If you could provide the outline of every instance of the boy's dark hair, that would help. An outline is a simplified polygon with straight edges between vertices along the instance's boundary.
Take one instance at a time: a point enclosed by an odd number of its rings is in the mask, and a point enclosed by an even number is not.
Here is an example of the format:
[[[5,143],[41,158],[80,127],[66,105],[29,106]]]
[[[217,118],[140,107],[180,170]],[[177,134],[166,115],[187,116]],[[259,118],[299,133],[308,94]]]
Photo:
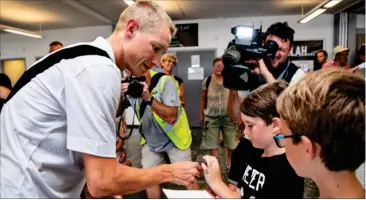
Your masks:
[[[328,58],[328,53],[324,50],[320,50],[316,53],[318,54],[319,53],[323,53],[324,57]]]
[[[323,69],[309,73],[289,87],[279,98],[277,104],[277,109],[280,114],[281,119],[285,120],[293,135],[302,135],[307,137],[313,142],[318,144],[321,148],[320,157],[325,166],[331,171],[355,171],[361,164],[365,162],[365,80],[357,75],[352,73],[345,69],[331,68],[333,69]],[[292,143],[297,144],[301,142],[301,138],[294,138]]]
[[[289,27],[287,22],[278,22],[276,23],[271,25],[267,30],[265,34],[265,38],[267,38],[268,35],[274,35],[286,41],[286,42],[288,41],[290,42],[290,46],[292,46],[294,39],[294,35],[295,31],[291,28]]]
[[[9,77],[5,74],[4,73],[0,73],[0,86],[3,86],[9,89],[10,91],[12,88],[11,81]]]
[[[264,120],[267,125],[271,124],[274,117],[280,117],[276,109],[276,102],[278,97],[285,89],[288,85],[287,81],[281,80],[277,80],[277,81],[263,85],[253,91],[247,96],[245,97],[243,102],[241,103],[240,108],[241,112],[246,115],[252,117],[258,117]]]
[[[60,42],[58,41],[54,41],[52,42],[51,42],[49,46],[54,46],[58,45],[62,46],[64,45]]]

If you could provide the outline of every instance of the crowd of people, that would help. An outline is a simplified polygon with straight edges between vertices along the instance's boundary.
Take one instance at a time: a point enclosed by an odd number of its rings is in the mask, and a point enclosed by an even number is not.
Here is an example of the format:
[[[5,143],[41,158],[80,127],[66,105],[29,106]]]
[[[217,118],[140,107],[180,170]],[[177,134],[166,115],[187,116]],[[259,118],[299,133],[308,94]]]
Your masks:
[[[9,78],[1,74],[0,91],[1,171],[0,190],[2,198],[78,198],[82,192],[86,198],[105,197],[122,199],[124,195],[146,190],[148,198],[162,198],[161,183],[174,183],[193,190],[201,189],[196,180],[202,175],[213,193],[219,198],[307,198],[305,191],[311,188],[318,194],[310,198],[365,198],[365,191],[354,172],[365,162],[365,79],[356,73],[365,67],[363,63],[351,68],[346,61],[349,49],[339,46],[334,48],[334,59],[327,62],[328,53],[320,50],[317,54],[320,69],[306,73],[289,59],[295,32],[286,22],[273,23],[265,32],[265,42],[271,40],[277,43],[279,48],[274,57],[248,61],[257,65],[251,72],[255,80],[255,86],[249,90],[243,91],[231,90],[224,87],[222,72],[224,66],[221,57],[213,58],[213,74],[204,79],[201,86],[200,123],[203,129],[200,148],[210,150],[211,155],[203,156],[204,163],[192,161],[191,150],[192,138],[185,107],[186,103],[185,88],[182,79],[173,73],[179,61],[176,55],[166,53],[176,29],[171,19],[159,5],[150,1],[137,1],[123,11],[113,33],[108,38],[98,37],[95,41],[65,46],[57,41],[51,43],[49,53],[31,66],[13,87]],[[123,143],[129,136],[123,113],[130,106],[140,122],[142,168],[131,167],[131,163],[127,160]],[[228,183],[223,179],[219,163],[220,158],[219,151],[221,134],[227,154]],[[145,81],[135,82],[126,80],[133,77],[143,77]],[[130,95],[131,90],[142,90],[139,96]],[[155,66],[161,66],[162,72],[150,70]],[[364,45],[360,51],[360,58],[364,60]]]

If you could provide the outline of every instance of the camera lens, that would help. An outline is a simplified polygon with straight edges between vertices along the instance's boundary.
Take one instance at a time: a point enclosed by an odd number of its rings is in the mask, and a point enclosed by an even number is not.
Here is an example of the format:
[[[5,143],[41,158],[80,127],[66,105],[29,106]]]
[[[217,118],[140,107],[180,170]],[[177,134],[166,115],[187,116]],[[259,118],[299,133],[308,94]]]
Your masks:
[[[223,56],[222,55],[222,60],[225,67],[230,66],[232,66],[236,64],[240,61],[241,55],[239,51],[235,50],[231,49],[233,50],[227,50]]]
[[[127,94],[134,98],[140,98],[142,96],[143,90],[143,85],[137,81],[135,80],[134,80],[129,84],[128,89],[126,93]]]
[[[265,44],[264,49],[268,50],[265,52],[265,56],[274,59],[274,58],[279,47],[277,43],[275,41],[271,40],[270,40]]]

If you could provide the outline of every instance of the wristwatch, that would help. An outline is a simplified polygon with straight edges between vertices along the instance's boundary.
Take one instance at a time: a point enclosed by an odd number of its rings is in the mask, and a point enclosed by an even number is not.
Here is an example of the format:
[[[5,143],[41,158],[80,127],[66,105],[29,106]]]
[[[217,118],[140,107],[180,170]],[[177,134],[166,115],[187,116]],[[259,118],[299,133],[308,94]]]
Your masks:
[[[150,100],[147,101],[147,104],[150,105],[151,105],[154,99],[155,99],[152,95],[150,99]]]

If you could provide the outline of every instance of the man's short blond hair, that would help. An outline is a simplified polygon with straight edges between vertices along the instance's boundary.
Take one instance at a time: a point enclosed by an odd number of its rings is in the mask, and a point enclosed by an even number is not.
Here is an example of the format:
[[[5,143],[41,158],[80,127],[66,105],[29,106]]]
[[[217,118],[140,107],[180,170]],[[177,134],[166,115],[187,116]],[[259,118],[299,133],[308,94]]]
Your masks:
[[[344,69],[330,68],[332,69],[324,69],[309,73],[301,79],[290,86],[281,94],[277,102],[277,110],[280,115],[281,119],[285,120],[293,135],[304,135],[321,146],[320,157],[327,168],[331,171],[355,171],[365,160],[365,79],[351,73]],[[298,144],[302,139],[293,139],[294,144]]]
[[[176,32],[176,28],[171,19],[161,6],[151,1],[143,0],[138,0],[133,4],[127,7],[121,14],[118,22],[116,26],[116,31],[123,30],[124,25],[131,19],[134,19],[138,21],[140,26],[140,30],[143,31],[152,32],[157,31],[160,27],[162,22],[166,22],[170,30],[172,38]]]
[[[171,54],[167,53],[165,54],[161,57],[160,63],[161,62],[162,63],[166,61],[167,59],[171,59],[175,61],[175,64],[178,64],[178,59],[176,55],[175,54]]]

